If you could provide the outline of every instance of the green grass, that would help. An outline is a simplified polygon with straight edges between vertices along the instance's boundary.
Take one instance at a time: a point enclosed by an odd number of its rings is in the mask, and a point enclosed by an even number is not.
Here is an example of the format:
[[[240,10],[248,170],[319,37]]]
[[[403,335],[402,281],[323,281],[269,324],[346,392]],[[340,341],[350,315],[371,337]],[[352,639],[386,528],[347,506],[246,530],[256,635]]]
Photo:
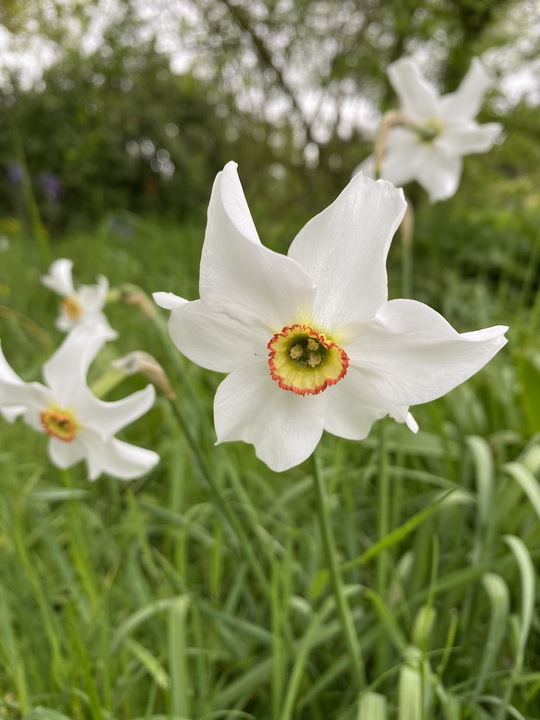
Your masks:
[[[387,419],[376,424],[367,440],[358,444],[326,435],[317,452],[317,466],[310,461],[281,475],[272,472],[255,458],[253,449],[238,442],[215,447],[211,402],[220,377],[182,359],[166,336],[166,312],[149,318],[135,305],[116,303],[106,310],[120,337],[104,349],[92,373],[97,378],[111,359],[136,349],[150,351],[165,366],[177,395],[174,406],[161,395],[149,414],[124,431],[123,438],[157,450],[163,460],[149,476],[126,484],[106,477],[88,485],[82,465],[65,474],[46,463],[45,440],[20,423],[2,423],[0,454],[0,718],[31,720],[243,719],[272,720],[479,720],[512,718],[534,720],[540,716],[540,664],[537,578],[540,554],[540,411],[534,402],[540,373],[537,359],[540,304],[530,272],[514,273],[524,244],[489,254],[490,263],[478,263],[478,241],[452,261],[451,229],[445,225],[440,246],[432,249],[426,240],[437,213],[425,207],[415,255],[415,292],[463,331],[495,323],[511,323],[510,344],[477,376],[439,401],[412,410],[422,430],[416,435]],[[204,227],[161,227],[140,221],[132,238],[111,233],[106,222],[85,235],[72,235],[51,244],[53,257],[73,257],[76,283],[90,283],[98,272],[108,276],[113,286],[134,282],[146,292],[167,290],[197,298],[197,269]],[[30,238],[19,236],[0,260],[0,335],[8,361],[26,379],[39,379],[39,367],[62,339],[53,326],[57,299],[38,283],[48,264]],[[342,592],[353,634],[344,636],[318,515],[314,467],[319,467]],[[393,295],[398,295],[400,250],[396,240],[389,267]],[[145,385],[146,379],[132,376],[112,392],[116,398]],[[531,229],[526,243],[533,267],[537,267],[536,236]],[[363,670],[353,670],[355,653]]]

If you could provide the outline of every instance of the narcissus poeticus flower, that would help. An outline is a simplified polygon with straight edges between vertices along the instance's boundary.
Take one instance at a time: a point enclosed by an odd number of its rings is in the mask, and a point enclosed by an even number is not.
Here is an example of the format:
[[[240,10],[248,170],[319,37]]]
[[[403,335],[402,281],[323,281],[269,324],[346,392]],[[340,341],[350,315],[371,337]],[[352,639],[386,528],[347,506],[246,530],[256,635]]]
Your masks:
[[[70,333],[59,348],[43,367],[43,374],[46,385],[36,382],[26,383],[11,369],[0,348],[0,412],[10,423],[21,415],[26,423],[38,431],[49,435],[48,453],[53,465],[65,469],[82,460],[86,460],[89,480],[94,480],[103,472],[122,479],[136,478],[153,468],[160,458],[155,452],[129,444],[114,437],[115,433],[147,412],[153,404],[156,393],[151,385],[118,401],[106,402],[95,397],[86,384],[86,377],[89,366],[107,338],[107,331],[101,326],[90,334],[80,327]]]
[[[97,276],[97,285],[82,285],[75,291],[72,278],[72,270],[73,262],[65,257],[53,262],[49,270],[49,274],[41,277],[41,283],[62,297],[58,317],[56,321],[57,328],[64,332],[70,332],[74,327],[81,326],[91,333],[95,327],[103,327],[107,332],[107,339],[115,339],[118,335],[112,328],[102,310],[105,304],[109,287],[108,279],[102,275]]]
[[[389,79],[400,100],[400,115],[399,126],[389,128],[386,144],[386,149],[380,170],[380,176],[400,187],[415,179],[428,193],[431,201],[444,200],[454,195],[458,187],[462,171],[462,157],[469,154],[487,152],[501,136],[503,127],[498,123],[478,124],[474,119],[479,112],[484,95],[489,85],[489,79],[480,61],[475,58],[460,86],[455,92],[440,96],[435,87],[424,78],[410,59],[401,59],[388,66]],[[358,169],[372,175],[374,172],[374,158],[368,158]]]
[[[155,293],[155,302],[172,311],[169,326],[171,337],[183,354],[203,367],[228,374],[217,390],[214,407],[218,442],[240,440],[254,444],[258,457],[275,470],[282,471],[303,461],[313,452],[324,430],[355,441],[366,437],[374,421],[388,414],[416,431],[417,425],[408,411],[409,406],[438,398],[475,373],[505,344],[505,327],[499,326],[459,335],[434,309],[413,300],[387,300],[386,258],[391,240],[407,207],[401,190],[382,180],[376,182],[358,174],[328,208],[308,222],[293,241],[286,257],[261,245],[233,162],[217,175],[210,202],[200,270],[200,300],[189,302],[168,292]]]

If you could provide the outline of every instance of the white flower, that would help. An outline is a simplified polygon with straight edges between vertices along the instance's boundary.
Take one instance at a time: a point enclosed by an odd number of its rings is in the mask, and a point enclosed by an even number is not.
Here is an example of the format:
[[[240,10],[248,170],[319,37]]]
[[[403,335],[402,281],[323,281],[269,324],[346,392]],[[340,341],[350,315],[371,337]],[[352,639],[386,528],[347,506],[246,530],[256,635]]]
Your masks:
[[[479,60],[474,58],[469,70],[457,91],[441,97],[434,86],[423,78],[413,62],[407,58],[399,60],[388,67],[389,79],[400,100],[403,126],[390,128],[380,176],[400,187],[414,179],[429,193],[431,202],[449,198],[457,191],[462,171],[462,157],[468,154],[487,152],[501,136],[502,126],[498,123],[479,124],[473,120],[478,113],[489,82],[487,74]],[[374,161],[371,156],[358,168],[371,175],[374,173]]]
[[[150,470],[160,459],[155,452],[115,439],[115,433],[144,414],[154,404],[155,392],[151,385],[121,400],[107,403],[95,397],[86,384],[87,371],[92,361],[108,337],[104,327],[98,327],[91,335],[79,328],[70,333],[59,348],[43,367],[43,374],[46,385],[36,382],[25,383],[9,366],[0,347],[0,412],[9,422],[20,416],[35,430],[49,435],[48,453],[53,464],[61,468],[67,468],[81,460],[86,459],[89,480],[94,480],[103,472],[122,479],[135,478]]]
[[[107,339],[115,339],[118,335],[111,327],[102,310],[105,304],[109,286],[108,280],[103,275],[97,276],[97,285],[82,285],[75,291],[72,278],[72,269],[73,263],[70,259],[61,258],[52,263],[48,274],[41,277],[41,283],[62,297],[59,315],[56,321],[56,327],[63,332],[68,332],[77,326],[83,326],[86,330],[91,330],[96,327],[104,327],[107,332]]]
[[[286,257],[261,245],[233,162],[216,177],[208,212],[208,222],[200,269],[200,300],[188,302],[170,293],[155,293],[155,302],[172,311],[169,328],[174,343],[191,360],[208,369],[228,374],[217,390],[214,407],[218,442],[240,440],[254,444],[258,457],[275,470],[282,471],[303,461],[312,453],[324,430],[356,441],[366,437],[374,421],[387,414],[417,430],[408,406],[440,397],[475,373],[505,344],[505,327],[499,326],[459,335],[436,311],[414,300],[387,300],[386,258],[391,240],[407,207],[402,192],[383,180],[375,181],[356,175],[334,203],[310,221],[295,238]]]

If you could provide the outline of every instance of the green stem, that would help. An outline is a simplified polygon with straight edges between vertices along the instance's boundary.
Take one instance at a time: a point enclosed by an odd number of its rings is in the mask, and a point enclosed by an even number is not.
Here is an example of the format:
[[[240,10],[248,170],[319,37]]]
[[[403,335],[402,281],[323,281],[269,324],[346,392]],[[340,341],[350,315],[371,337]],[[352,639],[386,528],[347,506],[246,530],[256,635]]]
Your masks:
[[[207,466],[200,452],[197,444],[185,419],[174,402],[170,401],[172,411],[183,433],[195,459],[201,476],[205,482],[215,505],[230,526],[244,552],[248,562],[259,583],[266,593],[270,596],[271,588],[269,580],[264,572],[251,543],[246,536],[243,528],[218,486],[212,473]]]
[[[379,468],[377,489],[378,493],[378,505],[377,520],[378,542],[382,542],[389,532],[390,502],[390,489],[388,467],[386,432],[388,427],[385,422],[381,422],[379,428]],[[386,601],[387,597],[388,575],[388,550],[383,550],[377,557],[376,573],[377,579],[377,593]],[[387,643],[380,642],[377,647],[377,662],[380,675],[387,666],[389,648]]]
[[[352,670],[355,682],[361,686],[365,685],[365,672],[351,611],[345,594],[341,576],[339,570],[335,541],[328,512],[328,503],[321,468],[316,454],[313,455],[314,480],[316,495],[317,507],[321,529],[324,548],[340,622],[347,646],[350,658]]]

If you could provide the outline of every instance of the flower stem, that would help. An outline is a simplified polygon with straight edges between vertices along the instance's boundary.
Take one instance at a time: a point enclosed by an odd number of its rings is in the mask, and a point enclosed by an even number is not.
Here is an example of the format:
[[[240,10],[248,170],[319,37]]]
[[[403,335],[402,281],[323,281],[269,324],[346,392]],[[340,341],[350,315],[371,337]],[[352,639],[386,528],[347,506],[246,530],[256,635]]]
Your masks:
[[[388,470],[387,443],[387,425],[384,421],[379,424],[379,468],[377,485],[378,491],[378,505],[377,520],[378,542],[382,542],[389,532],[390,500],[390,490]],[[389,558],[388,551],[384,549],[377,557],[376,571],[377,575],[377,591],[381,598],[387,600]],[[381,674],[388,665],[389,643],[379,642],[376,649],[376,656],[379,674]]]
[[[339,617],[349,654],[355,682],[361,686],[365,685],[365,672],[351,611],[345,594],[341,576],[339,571],[335,540],[332,530],[328,509],[328,503],[320,464],[317,455],[313,454],[314,480],[317,506],[325,554]]]
[[[411,201],[407,199],[407,209],[400,228],[401,236],[402,262],[402,298],[411,298],[413,294],[413,250],[414,228],[415,221],[414,214],[414,210]]]

